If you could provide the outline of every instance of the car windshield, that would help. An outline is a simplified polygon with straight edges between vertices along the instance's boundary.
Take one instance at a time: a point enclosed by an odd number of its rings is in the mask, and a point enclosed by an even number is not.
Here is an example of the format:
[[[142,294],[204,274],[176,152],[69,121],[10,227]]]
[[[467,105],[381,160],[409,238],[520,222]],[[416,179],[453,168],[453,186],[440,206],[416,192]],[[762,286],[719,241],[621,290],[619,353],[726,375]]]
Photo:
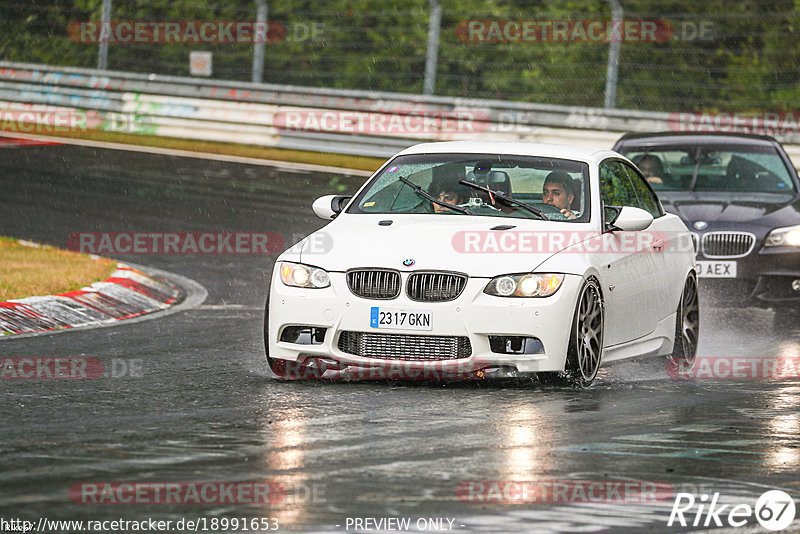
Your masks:
[[[553,158],[503,155],[473,154],[419,154],[398,156],[388,163],[351,204],[347,213],[391,214],[409,213],[469,216],[473,215],[583,222],[589,221],[588,165],[584,162]],[[545,184],[547,192],[543,199]]]
[[[717,144],[713,145],[688,145],[646,146],[626,146],[620,150],[639,167],[654,189],[678,191],[684,190],[709,191],[788,193],[796,192],[796,188],[789,170],[775,147],[754,145],[750,146]]]

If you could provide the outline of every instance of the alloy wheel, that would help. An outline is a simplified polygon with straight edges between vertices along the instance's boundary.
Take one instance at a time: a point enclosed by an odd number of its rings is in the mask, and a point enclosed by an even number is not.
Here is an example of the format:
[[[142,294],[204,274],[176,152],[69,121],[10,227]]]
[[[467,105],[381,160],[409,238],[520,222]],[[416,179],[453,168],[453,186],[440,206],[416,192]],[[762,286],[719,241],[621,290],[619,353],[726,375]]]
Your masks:
[[[592,280],[586,284],[582,290],[579,298],[572,332],[572,336],[568,358],[568,372],[571,382],[581,386],[587,386],[593,381],[597,374],[601,363],[603,346],[604,312],[602,298],[597,284]]]
[[[674,351],[673,355],[684,360],[689,363],[693,362],[697,352],[699,333],[699,298],[696,278],[692,275],[687,278],[682,296],[681,305],[679,309],[678,326],[675,343],[679,346],[679,350]]]

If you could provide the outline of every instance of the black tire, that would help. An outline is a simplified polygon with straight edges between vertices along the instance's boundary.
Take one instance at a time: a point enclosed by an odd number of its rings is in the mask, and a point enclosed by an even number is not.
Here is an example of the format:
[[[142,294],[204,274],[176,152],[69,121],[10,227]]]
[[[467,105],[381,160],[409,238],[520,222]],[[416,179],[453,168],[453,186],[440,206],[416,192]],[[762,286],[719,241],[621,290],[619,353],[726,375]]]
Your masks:
[[[699,334],[699,297],[696,273],[690,273],[686,280],[677,311],[673,351],[670,356],[672,360],[691,365],[696,357]]]
[[[604,305],[599,285],[593,278],[586,281],[579,294],[577,301],[570,336],[564,378],[568,384],[580,387],[587,387],[592,383],[596,376],[602,361],[604,325]]]

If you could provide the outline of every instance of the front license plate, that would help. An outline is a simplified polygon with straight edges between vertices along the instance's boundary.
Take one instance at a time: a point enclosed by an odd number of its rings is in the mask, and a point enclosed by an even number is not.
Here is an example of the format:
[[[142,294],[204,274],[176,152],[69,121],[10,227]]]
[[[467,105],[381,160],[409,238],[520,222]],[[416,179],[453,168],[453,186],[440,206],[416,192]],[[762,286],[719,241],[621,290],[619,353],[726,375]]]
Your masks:
[[[411,310],[377,307],[371,307],[370,326],[373,328],[385,328],[415,330],[432,330],[432,312],[425,310]]]
[[[698,276],[708,278],[735,278],[737,275],[737,261],[697,261],[698,271]]]

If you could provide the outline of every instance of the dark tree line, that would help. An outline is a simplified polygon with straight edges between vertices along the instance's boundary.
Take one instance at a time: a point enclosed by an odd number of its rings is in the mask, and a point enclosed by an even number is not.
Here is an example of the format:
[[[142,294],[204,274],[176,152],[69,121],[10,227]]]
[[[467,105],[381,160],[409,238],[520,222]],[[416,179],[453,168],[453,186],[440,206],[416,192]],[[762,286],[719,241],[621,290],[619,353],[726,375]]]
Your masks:
[[[688,1],[621,0],[627,20],[654,20],[675,30],[671,38],[657,42],[628,41],[621,44],[617,107],[625,109],[660,110],[763,110],[794,109],[800,96],[800,0]],[[609,19],[612,11],[605,0],[568,1],[442,0],[443,14],[435,94],[571,105],[602,106],[609,46],[604,42],[474,42],[458,33],[467,21],[588,21]],[[427,0],[269,0],[269,19],[282,27],[285,36],[267,45],[263,81],[271,83],[416,93],[422,93],[429,11]],[[66,30],[72,22],[100,20],[102,0],[9,0],[0,4],[0,58],[6,60],[90,67],[97,66],[97,44],[72,41]],[[109,69],[188,76],[190,50],[213,51],[214,78],[250,81],[253,44],[207,43],[111,43]],[[113,20],[224,21],[255,20],[256,6],[253,0],[113,0]]]

